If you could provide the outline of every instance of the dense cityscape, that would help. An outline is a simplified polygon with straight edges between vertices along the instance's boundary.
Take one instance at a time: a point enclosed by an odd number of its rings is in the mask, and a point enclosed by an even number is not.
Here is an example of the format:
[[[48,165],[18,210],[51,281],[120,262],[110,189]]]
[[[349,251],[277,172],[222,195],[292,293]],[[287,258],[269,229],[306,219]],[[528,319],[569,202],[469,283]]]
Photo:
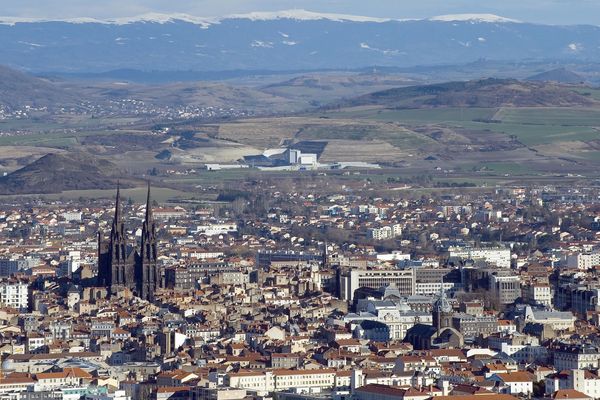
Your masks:
[[[242,0],[2,0],[0,10],[0,400],[600,400],[600,2],[596,1],[516,0]]]
[[[594,398],[600,389],[598,339],[600,307],[597,268],[600,263],[600,219],[597,190],[547,186],[461,193],[450,191],[447,195],[407,199],[402,196],[381,198],[345,193],[321,195],[318,190],[297,189],[288,198],[277,191],[265,194],[272,199],[262,210],[243,200],[221,205],[162,206],[154,201],[149,186],[146,205],[123,199],[117,188],[114,201],[32,201],[24,204],[4,204],[0,215],[1,231],[0,287],[3,376],[0,382],[1,398],[64,398],[165,399],[239,399],[262,398],[401,399],[513,397]]]

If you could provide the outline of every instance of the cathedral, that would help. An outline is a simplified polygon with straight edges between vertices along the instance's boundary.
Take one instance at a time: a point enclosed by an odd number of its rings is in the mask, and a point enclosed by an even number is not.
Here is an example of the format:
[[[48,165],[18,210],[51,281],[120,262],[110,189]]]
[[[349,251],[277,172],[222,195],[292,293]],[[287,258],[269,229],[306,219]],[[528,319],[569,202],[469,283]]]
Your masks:
[[[156,290],[164,287],[164,274],[157,261],[157,249],[156,226],[152,213],[150,191],[150,184],[148,187],[145,218],[142,227],[142,233],[139,247],[130,245],[127,239],[121,206],[120,189],[117,188],[115,211],[109,238],[103,237],[102,233],[98,232],[98,285],[107,287],[110,294],[115,294],[126,288],[130,290],[137,296],[146,300],[153,301]]]

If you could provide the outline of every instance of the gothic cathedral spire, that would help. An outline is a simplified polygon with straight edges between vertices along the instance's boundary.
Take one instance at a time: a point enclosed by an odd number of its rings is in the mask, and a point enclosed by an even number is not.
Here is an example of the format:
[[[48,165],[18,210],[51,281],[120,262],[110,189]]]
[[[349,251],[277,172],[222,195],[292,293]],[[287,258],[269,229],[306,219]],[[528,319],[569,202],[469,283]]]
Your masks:
[[[142,229],[142,234],[140,246],[134,250],[133,246],[128,245],[120,194],[120,187],[117,187],[114,215],[109,240],[104,242],[101,231],[98,235],[98,285],[106,286],[111,294],[119,294],[123,288],[129,289],[142,298],[148,300],[153,300],[156,289],[164,287],[164,275],[157,263],[157,249],[156,226],[153,217],[151,202],[150,184],[148,184],[148,190],[146,202],[146,211]]]
[[[157,264],[157,250],[156,227],[153,217],[151,199],[151,193],[150,182],[148,182],[148,187],[145,218],[142,229],[141,246],[140,250],[141,266],[141,280],[138,290],[140,297],[147,299],[152,299],[156,290],[163,286],[161,273]]]

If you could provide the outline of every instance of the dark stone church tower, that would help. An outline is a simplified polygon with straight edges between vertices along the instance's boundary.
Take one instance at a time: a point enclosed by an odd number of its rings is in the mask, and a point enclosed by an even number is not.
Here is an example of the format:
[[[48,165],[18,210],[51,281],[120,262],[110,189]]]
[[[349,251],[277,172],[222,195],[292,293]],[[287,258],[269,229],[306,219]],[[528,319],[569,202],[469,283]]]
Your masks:
[[[142,278],[137,281],[138,284],[137,291],[140,297],[144,299],[152,299],[156,290],[161,287],[164,287],[163,275],[157,264],[157,250],[156,227],[153,217],[151,205],[150,188],[150,184],[148,188],[145,219],[143,224],[140,250],[138,255],[139,259],[138,263],[140,270],[138,275]]]
[[[453,309],[446,297],[445,291],[443,287],[443,280],[442,285],[438,299],[434,302],[433,306],[432,315],[433,325],[436,329],[439,332],[445,328],[452,327],[452,323]]]
[[[109,239],[105,240],[99,231],[98,236],[98,284],[107,287],[112,296],[125,288],[130,289],[134,294],[146,300],[153,301],[156,289],[164,287],[164,280],[162,270],[157,263],[157,250],[156,227],[152,214],[150,192],[150,185],[148,188],[145,220],[143,224],[140,248],[128,245],[121,207],[120,188],[117,189],[115,211]]]

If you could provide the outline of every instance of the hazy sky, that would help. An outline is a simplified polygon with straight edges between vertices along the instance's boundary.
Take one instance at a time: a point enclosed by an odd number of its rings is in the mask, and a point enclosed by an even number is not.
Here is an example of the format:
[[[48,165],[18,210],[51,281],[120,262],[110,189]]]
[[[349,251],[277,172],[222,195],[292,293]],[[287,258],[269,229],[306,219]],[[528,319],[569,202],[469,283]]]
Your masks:
[[[254,11],[270,11],[299,8],[320,12],[342,13],[381,17],[404,18],[424,18],[442,14],[463,13],[491,13],[519,20],[555,24],[589,24],[600,25],[600,0],[1,0],[0,15],[35,18],[62,18],[85,17],[105,18],[131,16],[152,12],[169,13],[186,13],[198,16],[217,16]]]

